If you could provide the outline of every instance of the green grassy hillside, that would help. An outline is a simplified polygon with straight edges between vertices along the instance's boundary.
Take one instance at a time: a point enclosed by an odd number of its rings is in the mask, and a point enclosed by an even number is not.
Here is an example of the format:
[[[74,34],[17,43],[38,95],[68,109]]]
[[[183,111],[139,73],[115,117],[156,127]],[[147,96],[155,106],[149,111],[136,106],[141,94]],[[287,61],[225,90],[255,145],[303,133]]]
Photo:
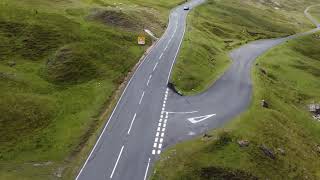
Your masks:
[[[182,93],[187,95],[198,93],[204,90],[214,82],[225,69],[230,62],[228,55],[229,51],[234,48],[253,40],[270,38],[286,36],[310,29],[314,26],[304,16],[304,11],[307,6],[320,1],[318,0],[308,1],[292,0],[273,1],[245,0],[241,1],[231,0],[224,1],[212,0],[208,0],[207,3],[194,10],[189,16],[187,29],[185,38],[183,42],[182,49],[178,58],[172,74],[171,80]]]
[[[319,23],[320,21],[320,3],[319,6],[312,7],[309,11],[310,14],[318,20]]]
[[[209,137],[198,138],[194,140],[177,145],[166,152],[156,166],[155,173],[152,179],[182,179],[186,180],[231,179],[296,179],[320,179],[320,148],[320,122],[313,119],[307,108],[308,103],[320,102],[320,52],[318,48],[320,44],[320,33],[318,33],[287,42],[271,50],[259,58],[253,71],[254,89],[254,96],[249,110],[220,130],[211,132]],[[249,147],[241,147],[237,144],[239,140],[249,140]],[[269,108],[261,108],[261,102],[264,98],[269,104]]]
[[[90,148],[95,139],[97,131],[102,125],[106,118],[101,120],[99,114],[112,104],[116,90],[147,48],[136,45],[136,38],[145,26],[159,35],[165,30],[169,9],[180,3],[180,0],[171,1],[159,1],[123,0],[117,2],[109,0],[54,0],[1,0],[0,5],[0,110],[0,179],[54,179],[61,175],[66,179],[70,179],[78,169]],[[147,39],[149,46],[152,40]]]

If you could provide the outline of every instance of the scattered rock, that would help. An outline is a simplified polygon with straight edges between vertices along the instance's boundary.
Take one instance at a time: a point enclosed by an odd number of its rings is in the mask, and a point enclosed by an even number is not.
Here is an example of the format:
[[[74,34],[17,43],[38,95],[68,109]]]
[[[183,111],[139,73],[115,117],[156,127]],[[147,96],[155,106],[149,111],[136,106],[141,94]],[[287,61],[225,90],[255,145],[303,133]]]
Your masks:
[[[176,89],[174,84],[170,82],[167,84],[167,87],[177,94],[181,96],[183,96],[183,94]]]
[[[315,115],[312,117],[316,120],[320,121],[320,115]]]
[[[320,153],[320,145],[317,145],[316,148],[316,152]]]
[[[265,76],[267,73],[267,71],[265,69],[261,68],[260,67],[261,74],[262,72]]]
[[[281,148],[277,148],[277,150],[281,155],[285,155],[285,150]]]
[[[238,143],[240,147],[248,147],[250,143],[248,140],[239,140]]]
[[[211,138],[213,136],[206,133],[202,136],[205,138]]]
[[[32,165],[36,167],[41,166],[48,166],[52,164],[52,162],[50,161],[42,163],[35,163]]]
[[[310,112],[316,115],[320,114],[320,104],[310,104],[309,107],[309,112]]]
[[[16,65],[16,62],[14,61],[8,61],[7,64],[8,66],[12,67]]]
[[[264,153],[264,154],[272,159],[275,159],[276,157],[273,151],[270,149],[265,145],[261,145],[260,148]]]
[[[54,175],[55,176],[59,178],[62,178],[62,175],[65,168],[64,167],[60,167],[57,169],[58,170],[53,173]]]
[[[269,104],[265,101],[267,100],[262,100],[261,102],[261,106],[265,108],[269,108]]]

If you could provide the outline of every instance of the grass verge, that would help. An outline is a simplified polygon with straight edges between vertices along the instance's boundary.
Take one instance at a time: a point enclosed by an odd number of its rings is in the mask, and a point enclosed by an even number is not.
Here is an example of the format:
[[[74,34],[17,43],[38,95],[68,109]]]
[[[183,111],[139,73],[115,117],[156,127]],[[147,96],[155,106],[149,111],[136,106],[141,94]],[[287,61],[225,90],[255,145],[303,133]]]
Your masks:
[[[313,17],[317,19],[318,22],[320,22],[320,4],[317,6],[315,6],[310,9],[309,12]]]
[[[209,137],[204,137],[179,144],[165,152],[156,165],[152,179],[188,179],[192,180],[217,179],[315,179],[320,179],[320,157],[320,123],[312,118],[306,107],[310,103],[320,101],[320,84],[319,80],[320,74],[320,54],[317,47],[320,46],[320,32],[290,41],[272,49],[259,58],[253,71],[254,95],[251,106],[248,110],[222,129],[211,132]],[[247,140],[250,144],[246,147],[240,147],[237,141],[241,140]],[[260,103],[263,98],[269,103],[270,108],[262,108]]]

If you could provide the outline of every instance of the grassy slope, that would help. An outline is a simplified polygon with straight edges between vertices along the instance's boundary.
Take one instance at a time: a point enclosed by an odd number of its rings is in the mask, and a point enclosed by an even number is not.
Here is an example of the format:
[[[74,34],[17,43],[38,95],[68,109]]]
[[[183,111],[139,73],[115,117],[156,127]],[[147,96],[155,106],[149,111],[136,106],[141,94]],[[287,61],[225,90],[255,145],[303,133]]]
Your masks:
[[[319,23],[320,21],[320,5],[318,6],[316,6],[312,8],[309,10],[310,14],[318,20]]]
[[[0,110],[0,179],[50,179],[54,178],[53,174],[67,167],[90,136],[93,143],[96,136],[92,136],[104,121],[99,118],[99,113],[110,103],[117,88],[142,55],[146,47],[136,46],[136,40],[139,30],[130,27],[122,28],[116,25],[109,24],[105,25],[90,19],[93,11],[117,11],[125,15],[120,19],[134,25],[131,19],[125,19],[132,14],[140,14],[138,21],[143,22],[137,28],[148,27],[159,34],[164,30],[168,12],[170,8],[181,2],[180,0],[172,1],[160,1],[156,3],[146,0],[145,6],[141,6],[142,0],[129,0],[117,1],[116,5],[110,0],[101,1],[77,0],[69,1],[29,0],[25,1],[11,0],[5,0],[0,2]],[[69,173],[68,178],[75,174]],[[86,157],[86,151],[81,156]],[[47,161],[47,164],[40,164]],[[138,2],[138,6],[133,7]]]
[[[262,1],[249,0],[241,1],[231,0],[225,1],[209,0],[206,4],[194,10],[189,16],[188,27],[180,55],[175,66],[171,80],[182,93],[187,94],[193,94],[204,90],[214,82],[225,69],[228,65],[230,61],[227,53],[232,49],[251,40],[284,36],[308,29],[312,27],[310,23],[304,16],[303,12],[305,7],[316,1],[279,1],[280,5],[273,4],[271,1],[265,1],[265,3],[261,3]],[[276,7],[280,10],[275,9]]]
[[[263,179],[320,179],[320,166],[319,153],[316,149],[316,145],[320,145],[320,123],[313,120],[307,110],[306,105],[314,101],[320,101],[320,53],[318,49],[320,45],[319,33],[315,35],[311,35],[287,42],[271,50],[259,58],[253,71],[254,89],[254,97],[251,106],[248,111],[243,114],[223,129],[209,133],[214,136],[210,138],[200,138],[180,144],[166,152],[156,166],[154,179],[210,179],[232,177],[237,172],[238,179],[250,179],[254,176]],[[264,155],[260,148],[263,144],[276,153],[276,159],[274,160]],[[250,141],[249,147],[240,148],[236,141],[244,139]],[[266,99],[270,105],[269,109],[261,108],[260,103],[261,99]],[[285,152],[285,156],[279,152],[278,148],[282,148]]]

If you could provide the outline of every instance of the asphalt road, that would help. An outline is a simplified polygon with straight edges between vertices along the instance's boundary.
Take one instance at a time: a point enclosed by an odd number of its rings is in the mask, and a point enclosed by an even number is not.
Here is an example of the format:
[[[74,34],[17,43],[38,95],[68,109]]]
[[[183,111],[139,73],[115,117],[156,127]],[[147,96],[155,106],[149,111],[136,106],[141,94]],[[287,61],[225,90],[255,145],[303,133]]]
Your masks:
[[[87,160],[76,178],[78,180],[100,180],[104,179],[127,180],[141,180],[146,179],[149,174],[153,162],[162,151],[166,133],[167,121],[164,116],[167,93],[167,84],[172,66],[176,57],[184,35],[187,12],[183,10],[183,5],[172,10],[169,19],[168,27],[165,33],[150,52],[137,69],[124,91],[102,133]],[[194,0],[186,4],[191,8],[205,1],[201,0]]]
[[[172,10],[167,30],[162,37],[137,69],[124,91],[102,133],[75,180],[99,180],[106,179],[129,180],[144,180],[148,178],[152,169],[153,162],[158,159],[163,149],[180,141],[191,138],[207,131],[221,126],[237,115],[246,110],[251,100],[252,88],[250,73],[254,60],[267,50],[287,40],[319,30],[319,28],[314,30],[285,38],[277,39],[256,41],[243,46],[233,51],[230,55],[233,61],[229,70],[204,93],[189,97],[180,96],[167,88],[167,83],[184,35],[186,18],[188,11],[183,11],[183,5]],[[187,4],[192,8],[203,2],[203,0],[193,0]]]

